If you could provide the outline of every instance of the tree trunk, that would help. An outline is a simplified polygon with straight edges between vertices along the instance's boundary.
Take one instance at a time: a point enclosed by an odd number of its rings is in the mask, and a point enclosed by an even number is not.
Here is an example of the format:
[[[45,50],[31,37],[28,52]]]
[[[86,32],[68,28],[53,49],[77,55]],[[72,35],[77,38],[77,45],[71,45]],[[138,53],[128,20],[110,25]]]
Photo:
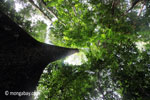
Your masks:
[[[21,28],[7,16],[4,13],[0,12],[0,99],[3,100],[31,100],[31,96],[26,94],[35,90],[38,83],[40,77],[44,69],[48,63],[49,63],[72,54],[78,52],[78,50],[76,49],[59,47],[42,43],[39,42],[34,39]]]

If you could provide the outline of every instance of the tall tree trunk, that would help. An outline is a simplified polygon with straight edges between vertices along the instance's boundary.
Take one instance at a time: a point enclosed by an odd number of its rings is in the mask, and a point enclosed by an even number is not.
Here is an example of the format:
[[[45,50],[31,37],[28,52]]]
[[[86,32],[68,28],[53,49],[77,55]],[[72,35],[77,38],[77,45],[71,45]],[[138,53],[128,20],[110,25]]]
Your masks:
[[[34,39],[21,28],[7,16],[3,13],[0,10],[0,100],[31,100],[31,96],[27,95],[26,97],[25,92],[32,92],[35,90],[38,83],[40,77],[43,71],[47,64],[54,61],[72,54],[78,52],[78,50],[76,49],[59,47],[42,43],[39,42]],[[21,96],[20,97],[18,93],[23,93],[24,91],[24,94],[19,94],[23,96]]]

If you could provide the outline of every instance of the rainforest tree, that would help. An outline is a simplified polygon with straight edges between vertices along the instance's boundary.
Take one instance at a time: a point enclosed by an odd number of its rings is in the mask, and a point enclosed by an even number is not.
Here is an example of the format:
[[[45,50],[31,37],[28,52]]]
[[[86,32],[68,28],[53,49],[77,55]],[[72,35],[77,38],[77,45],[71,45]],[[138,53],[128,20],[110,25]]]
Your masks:
[[[0,88],[0,98],[4,100],[31,100],[33,94],[31,93],[35,90],[40,77],[44,69],[49,63],[54,61],[65,57],[74,53],[78,52],[78,49],[74,49],[62,47],[60,47],[39,42],[33,38],[24,30],[20,27],[12,20],[5,14],[1,11],[0,12],[0,19],[1,17],[0,24],[0,47],[1,45],[0,54],[0,81],[1,79]]]
[[[150,67],[150,61],[149,40],[150,34],[149,26],[150,0],[40,0],[36,1],[30,0],[23,0],[22,3],[27,4],[26,8],[19,11],[17,16],[24,14],[23,12],[26,12],[29,18],[31,16],[29,12],[39,13],[45,16],[45,18],[51,21],[51,24],[48,31],[50,41],[54,44],[60,46],[77,48],[85,54],[87,58],[87,61],[80,65],[71,65],[64,63],[64,60],[62,60],[49,64],[44,71],[45,71],[41,76],[37,89],[40,93],[37,99],[40,100],[44,99],[57,100],[88,100],[92,99],[115,100],[148,100],[150,97],[150,73],[149,75]],[[24,24],[23,27],[34,37],[38,40],[44,41],[46,34],[42,31],[39,30],[44,30],[47,28],[40,21],[32,26],[30,21],[23,21],[24,23],[28,22],[28,27]],[[22,20],[19,22],[22,23]],[[145,44],[144,46],[141,44]]]

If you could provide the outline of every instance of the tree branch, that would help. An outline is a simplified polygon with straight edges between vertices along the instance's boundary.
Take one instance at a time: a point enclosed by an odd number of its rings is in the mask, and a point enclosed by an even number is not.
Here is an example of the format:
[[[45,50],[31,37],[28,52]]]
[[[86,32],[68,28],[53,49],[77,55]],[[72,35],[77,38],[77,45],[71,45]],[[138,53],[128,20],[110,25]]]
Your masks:
[[[125,12],[127,13],[135,7],[141,0],[134,0],[134,3],[133,1],[132,6]]]
[[[72,7],[74,12],[75,16],[77,16],[76,9],[74,6]]]
[[[56,18],[58,19],[57,15],[49,8],[46,7],[46,5],[43,0],[40,0],[40,2],[45,9]]]
[[[51,14],[56,18],[65,26],[65,23],[62,22],[53,11],[49,8],[48,9],[44,1],[42,0],[40,0],[40,2],[42,5],[46,10],[47,11]]]
[[[46,17],[51,21],[52,21],[50,17],[45,13],[40,9],[42,8],[40,8],[35,4],[33,0],[27,0],[37,9]]]
[[[138,16],[140,16],[145,4],[143,4],[141,8],[139,14],[138,12]]]

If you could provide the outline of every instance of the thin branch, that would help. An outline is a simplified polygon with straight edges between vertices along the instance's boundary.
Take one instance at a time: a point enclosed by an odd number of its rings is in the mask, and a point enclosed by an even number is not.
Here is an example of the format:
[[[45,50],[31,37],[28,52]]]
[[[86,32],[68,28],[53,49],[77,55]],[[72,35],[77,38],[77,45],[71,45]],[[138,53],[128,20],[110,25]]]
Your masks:
[[[72,7],[74,12],[75,16],[77,16],[76,9],[74,6]]]
[[[115,8],[120,4],[120,0],[113,0],[111,8],[112,10],[112,14],[113,16],[115,12]]]
[[[56,18],[58,19],[57,15],[49,8],[47,8],[47,7],[43,0],[40,0],[41,5],[42,3],[42,7],[43,7],[51,14]]]
[[[139,14],[138,12],[138,16],[140,16],[142,11],[143,11],[144,5],[146,4],[143,4],[141,8]]]
[[[133,1],[132,6],[125,12],[127,13],[135,7],[141,0],[134,0],[134,3]]]
[[[132,4],[132,6],[126,11],[124,11],[126,12],[122,14],[122,16],[126,16],[128,12],[134,8],[141,0],[135,0]]]
[[[42,8],[40,8],[35,4],[33,0],[27,0],[37,9],[46,17],[51,21],[52,21],[50,17],[45,13],[40,9]]]
[[[46,10],[47,11],[60,21],[64,26],[66,26],[65,23],[62,22],[53,11],[49,8],[48,9],[44,1],[42,0],[40,0],[41,5],[42,3],[42,8],[43,6]]]

